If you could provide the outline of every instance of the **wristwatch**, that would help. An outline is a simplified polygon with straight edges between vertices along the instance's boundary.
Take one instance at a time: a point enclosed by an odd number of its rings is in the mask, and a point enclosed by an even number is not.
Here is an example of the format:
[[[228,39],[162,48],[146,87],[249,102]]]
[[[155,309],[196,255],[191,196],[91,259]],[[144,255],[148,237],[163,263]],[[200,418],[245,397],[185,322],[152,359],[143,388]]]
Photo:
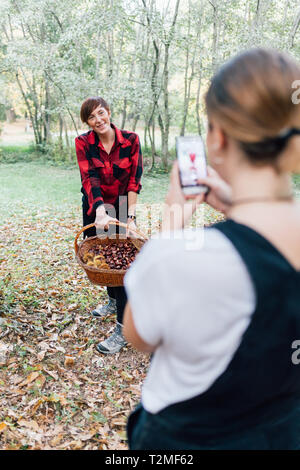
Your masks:
[[[134,215],[128,215],[128,219],[132,219],[134,222],[136,220],[136,216]]]

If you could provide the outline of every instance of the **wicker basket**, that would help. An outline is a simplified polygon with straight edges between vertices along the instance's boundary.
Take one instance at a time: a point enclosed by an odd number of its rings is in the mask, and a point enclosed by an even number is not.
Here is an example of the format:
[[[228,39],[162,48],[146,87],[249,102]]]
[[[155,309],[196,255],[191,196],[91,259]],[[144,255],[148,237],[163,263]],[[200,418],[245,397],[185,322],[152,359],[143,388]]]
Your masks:
[[[87,238],[78,244],[78,239],[81,234],[82,233],[89,228],[95,227],[95,224],[91,224],[82,228],[77,234],[75,238],[74,244],[76,259],[79,264],[85,271],[89,279],[93,284],[112,287],[123,285],[123,281],[126,270],[120,269],[101,269],[91,266],[87,266],[82,260],[83,255],[90,250],[94,246],[114,244],[132,243],[139,251],[147,240],[147,238],[140,232],[134,229],[134,232],[141,238],[133,239],[134,238],[125,239],[116,234],[114,239],[111,239],[104,235],[102,236],[95,236]],[[127,225],[120,222],[115,222],[111,221],[110,224],[114,224],[123,227],[127,228]]]

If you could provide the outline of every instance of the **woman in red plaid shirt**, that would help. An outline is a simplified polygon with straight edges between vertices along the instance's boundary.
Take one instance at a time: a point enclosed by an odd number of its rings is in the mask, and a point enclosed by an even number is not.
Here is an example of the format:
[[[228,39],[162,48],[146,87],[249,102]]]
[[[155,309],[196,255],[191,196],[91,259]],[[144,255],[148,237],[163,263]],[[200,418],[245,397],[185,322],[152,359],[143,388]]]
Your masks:
[[[75,140],[76,151],[82,182],[83,226],[94,222],[97,229],[109,230],[108,224],[111,220],[115,221],[119,220],[128,224],[130,229],[135,229],[135,208],[138,194],[141,188],[140,182],[143,170],[142,154],[138,134],[118,129],[110,120],[111,114],[109,106],[102,97],[93,97],[85,100],[82,105],[80,114],[82,122],[87,123],[91,130],[79,136]],[[117,322],[115,330],[111,336],[97,345],[97,350],[102,353],[115,353],[121,350],[126,343],[122,333],[123,314],[127,299],[124,287],[107,287],[109,299],[108,304],[103,306],[99,305],[92,313],[94,316],[101,317],[117,312]],[[85,236],[92,236],[97,233],[93,227],[85,232]]]

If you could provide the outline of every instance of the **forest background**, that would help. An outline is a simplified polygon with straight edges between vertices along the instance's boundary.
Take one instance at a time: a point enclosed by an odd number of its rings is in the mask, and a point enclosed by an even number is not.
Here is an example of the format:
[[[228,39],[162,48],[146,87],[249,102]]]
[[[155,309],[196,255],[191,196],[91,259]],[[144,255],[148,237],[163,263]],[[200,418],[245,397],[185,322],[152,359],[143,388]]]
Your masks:
[[[101,95],[109,102],[115,123],[119,126],[139,133],[150,168],[167,169],[174,153],[174,135],[205,134],[203,98],[211,76],[220,65],[235,53],[253,46],[273,47],[287,51],[297,58],[300,54],[300,2],[295,0],[84,0],[79,2],[75,0],[2,0],[0,7],[1,28],[0,36],[0,120],[5,121],[26,118],[26,132],[31,133],[34,148],[56,162],[75,161],[73,140],[76,135],[84,130],[79,118],[80,105],[87,96]],[[16,149],[7,148],[2,154],[2,160],[12,158]]]

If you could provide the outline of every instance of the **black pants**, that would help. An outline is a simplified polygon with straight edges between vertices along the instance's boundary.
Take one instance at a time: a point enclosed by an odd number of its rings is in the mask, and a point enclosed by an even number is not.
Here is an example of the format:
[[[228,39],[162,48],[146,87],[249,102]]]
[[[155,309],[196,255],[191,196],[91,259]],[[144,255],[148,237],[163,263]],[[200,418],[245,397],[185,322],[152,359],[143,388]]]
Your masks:
[[[166,411],[166,409],[161,412],[156,414],[152,414],[146,411],[140,403],[130,415],[127,424],[127,431],[129,450],[224,450],[300,450],[300,408],[296,407],[282,416],[272,419],[266,424],[262,418],[260,424],[231,434],[229,430],[226,435],[219,436],[217,428],[214,436],[205,437],[205,429],[194,429],[186,426],[181,429],[171,425],[172,422],[170,414],[176,413],[176,407],[171,412],[169,407],[169,419],[163,415]],[[193,412],[197,414],[197,406]]]
[[[123,319],[124,311],[127,301],[127,297],[125,289],[123,286],[119,286],[115,287],[107,287],[107,291],[108,295],[116,300],[117,312],[117,322],[123,324]],[[83,222],[83,226],[85,226],[94,223],[95,219],[95,213],[91,215],[88,215],[87,212],[89,208],[87,197],[83,194],[82,200]],[[96,235],[96,231],[95,227],[87,229],[84,233],[84,237],[91,237]],[[121,222],[127,223],[127,219],[125,220],[120,220],[119,217],[119,211],[117,206],[116,209],[116,213],[115,217],[118,218]],[[119,227],[116,227],[118,233]]]

